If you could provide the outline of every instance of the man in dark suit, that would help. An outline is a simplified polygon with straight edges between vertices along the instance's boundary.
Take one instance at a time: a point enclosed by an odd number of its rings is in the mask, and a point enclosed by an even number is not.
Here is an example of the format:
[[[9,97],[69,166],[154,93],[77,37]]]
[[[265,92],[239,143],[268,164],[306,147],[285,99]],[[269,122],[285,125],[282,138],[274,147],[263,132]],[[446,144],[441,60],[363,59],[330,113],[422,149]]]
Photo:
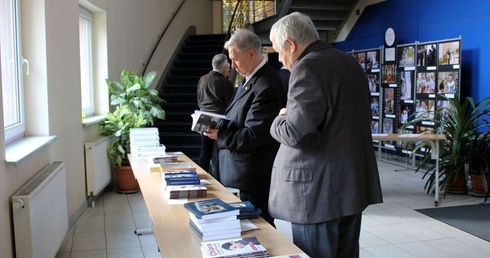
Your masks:
[[[244,28],[235,32],[231,38],[225,43],[225,47],[228,51],[233,67],[246,79],[244,85],[240,86],[226,110],[226,116],[232,120],[228,129],[210,130],[204,135],[217,140],[219,151],[220,180],[225,186],[240,189],[240,200],[250,200],[254,205],[262,210],[261,216],[273,226],[273,219],[269,214],[267,205],[269,193],[272,165],[279,146],[278,142],[271,137],[269,130],[272,122],[282,106],[283,98],[283,92],[281,80],[276,70],[262,56],[262,46],[258,37],[252,32]]]
[[[354,58],[348,54],[333,48],[330,44],[320,41],[317,30],[308,16],[296,12],[282,18],[271,27],[270,37],[274,50],[279,53],[279,60],[291,71],[287,104],[287,108],[282,109],[274,121],[270,130],[272,136],[281,143],[273,168],[269,204],[270,212],[273,217],[291,222],[294,243],[312,258],[346,257],[351,258],[359,257],[359,240],[362,212],[368,205],[383,202],[376,159],[372,143],[371,126],[370,97],[367,76]]]
[[[212,66],[213,70],[201,77],[198,83],[197,90],[197,102],[201,111],[211,112],[223,115],[228,104],[233,96],[234,90],[233,84],[228,78],[230,70],[230,65],[227,56],[223,54],[216,54],[212,60]],[[203,136],[201,138],[201,150],[198,162],[199,166],[210,173],[214,177],[219,181],[219,176],[215,167],[211,172],[209,168],[210,161],[212,157],[215,141],[209,137]]]

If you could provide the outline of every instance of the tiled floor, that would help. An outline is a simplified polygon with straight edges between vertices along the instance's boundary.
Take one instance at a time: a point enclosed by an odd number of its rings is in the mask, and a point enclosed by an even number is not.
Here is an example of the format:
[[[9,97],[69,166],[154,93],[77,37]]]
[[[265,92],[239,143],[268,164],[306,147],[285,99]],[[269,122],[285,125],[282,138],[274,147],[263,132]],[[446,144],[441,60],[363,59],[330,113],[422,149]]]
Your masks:
[[[432,195],[427,195],[423,189],[424,182],[421,178],[422,174],[411,171],[395,172],[403,168],[382,161],[377,163],[380,169],[384,198],[384,204],[370,206],[364,213],[360,243],[362,258],[379,257],[428,257],[432,258],[439,257],[443,258],[454,257],[490,257],[490,243],[417,212],[415,209],[434,207],[434,199]],[[138,236],[134,234],[135,228],[143,228],[148,225],[148,214],[141,194],[121,195],[109,190],[96,200],[95,208],[88,208],[69,231],[61,248],[56,258],[136,258],[143,257],[147,258],[160,257],[155,239],[152,234]],[[465,195],[448,195],[439,206],[448,206],[476,204],[484,199]],[[276,221],[277,226],[280,231],[290,238],[291,234],[288,224],[282,221]]]

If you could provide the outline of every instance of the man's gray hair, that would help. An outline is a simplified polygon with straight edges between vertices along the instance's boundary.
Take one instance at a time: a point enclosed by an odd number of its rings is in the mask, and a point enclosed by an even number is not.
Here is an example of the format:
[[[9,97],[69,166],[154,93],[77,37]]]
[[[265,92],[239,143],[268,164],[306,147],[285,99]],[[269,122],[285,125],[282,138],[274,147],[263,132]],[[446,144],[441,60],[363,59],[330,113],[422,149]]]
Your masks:
[[[284,49],[285,45],[286,38],[290,38],[297,43],[304,44],[309,44],[320,39],[319,34],[315,26],[309,16],[298,12],[295,12],[283,17],[276,22],[272,27],[270,31],[270,38],[271,42],[274,39],[279,48]]]
[[[224,54],[217,54],[213,57],[212,62],[212,66],[214,71],[221,71],[221,70],[224,66],[229,64],[227,56]]]
[[[234,32],[234,33],[229,40],[225,43],[224,48],[228,50],[230,47],[234,47],[238,52],[245,52],[249,50],[250,49],[254,49],[257,53],[261,54],[262,52],[262,45],[260,40],[256,34],[251,31],[247,29],[240,29]]]

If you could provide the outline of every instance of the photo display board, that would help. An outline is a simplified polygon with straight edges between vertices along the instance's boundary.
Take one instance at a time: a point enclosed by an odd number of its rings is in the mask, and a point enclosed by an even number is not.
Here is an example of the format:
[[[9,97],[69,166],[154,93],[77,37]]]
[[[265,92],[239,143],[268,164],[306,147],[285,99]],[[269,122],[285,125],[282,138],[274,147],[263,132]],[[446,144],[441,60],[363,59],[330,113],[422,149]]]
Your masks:
[[[372,133],[381,133],[381,120],[380,120],[382,111],[381,108],[382,107],[381,102],[381,77],[381,47],[377,48],[359,51],[352,51],[351,54],[365,71],[368,79],[368,85],[370,93],[371,107],[371,112],[372,120],[371,127]]]
[[[372,133],[381,133],[385,134],[398,133],[418,133],[428,130],[434,130],[437,125],[430,121],[436,111],[447,106],[447,100],[443,97],[454,98],[456,92],[460,92],[461,72],[461,36],[460,38],[428,42],[418,42],[395,46],[395,53],[390,54],[389,59],[382,56],[386,47],[381,46],[380,48],[363,50],[353,50],[351,53],[365,71],[368,78],[371,98]],[[407,153],[402,142],[383,142],[383,148],[401,153]],[[409,127],[404,131],[400,131],[401,126],[416,117],[427,118],[427,122],[423,120],[415,126]],[[379,141],[374,141],[374,146],[378,147]]]

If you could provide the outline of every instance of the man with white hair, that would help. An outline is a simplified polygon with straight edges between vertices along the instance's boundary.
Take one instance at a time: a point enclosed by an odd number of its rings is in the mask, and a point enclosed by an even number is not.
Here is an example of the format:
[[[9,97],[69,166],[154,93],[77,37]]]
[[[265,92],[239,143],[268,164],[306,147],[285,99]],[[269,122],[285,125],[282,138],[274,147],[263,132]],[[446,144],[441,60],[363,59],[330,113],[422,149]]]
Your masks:
[[[221,183],[225,186],[240,189],[240,199],[249,201],[262,210],[261,216],[273,226],[275,221],[270,215],[268,209],[268,202],[272,165],[280,144],[272,138],[269,131],[271,125],[276,115],[283,106],[284,97],[281,79],[275,68],[265,60],[262,54],[262,45],[257,35],[246,29],[240,29],[235,32],[225,44],[233,68],[244,77],[245,81],[239,88],[232,100],[226,109],[225,114],[231,121],[228,128],[219,130],[211,129],[204,134],[212,139],[216,139],[219,150],[219,172]]]
[[[296,12],[281,18],[271,28],[270,37],[274,50],[279,53],[279,60],[291,71],[287,103],[286,108],[281,109],[270,128],[271,136],[281,143],[273,166],[269,204],[270,213],[275,218],[291,222],[294,243],[310,256],[314,258],[345,257],[350,258],[359,257],[359,240],[362,212],[368,205],[382,202],[382,196],[377,165],[373,148],[371,130],[370,96],[367,77],[355,59],[348,54],[335,49],[329,44],[319,40],[319,35],[311,19],[307,16]]]

